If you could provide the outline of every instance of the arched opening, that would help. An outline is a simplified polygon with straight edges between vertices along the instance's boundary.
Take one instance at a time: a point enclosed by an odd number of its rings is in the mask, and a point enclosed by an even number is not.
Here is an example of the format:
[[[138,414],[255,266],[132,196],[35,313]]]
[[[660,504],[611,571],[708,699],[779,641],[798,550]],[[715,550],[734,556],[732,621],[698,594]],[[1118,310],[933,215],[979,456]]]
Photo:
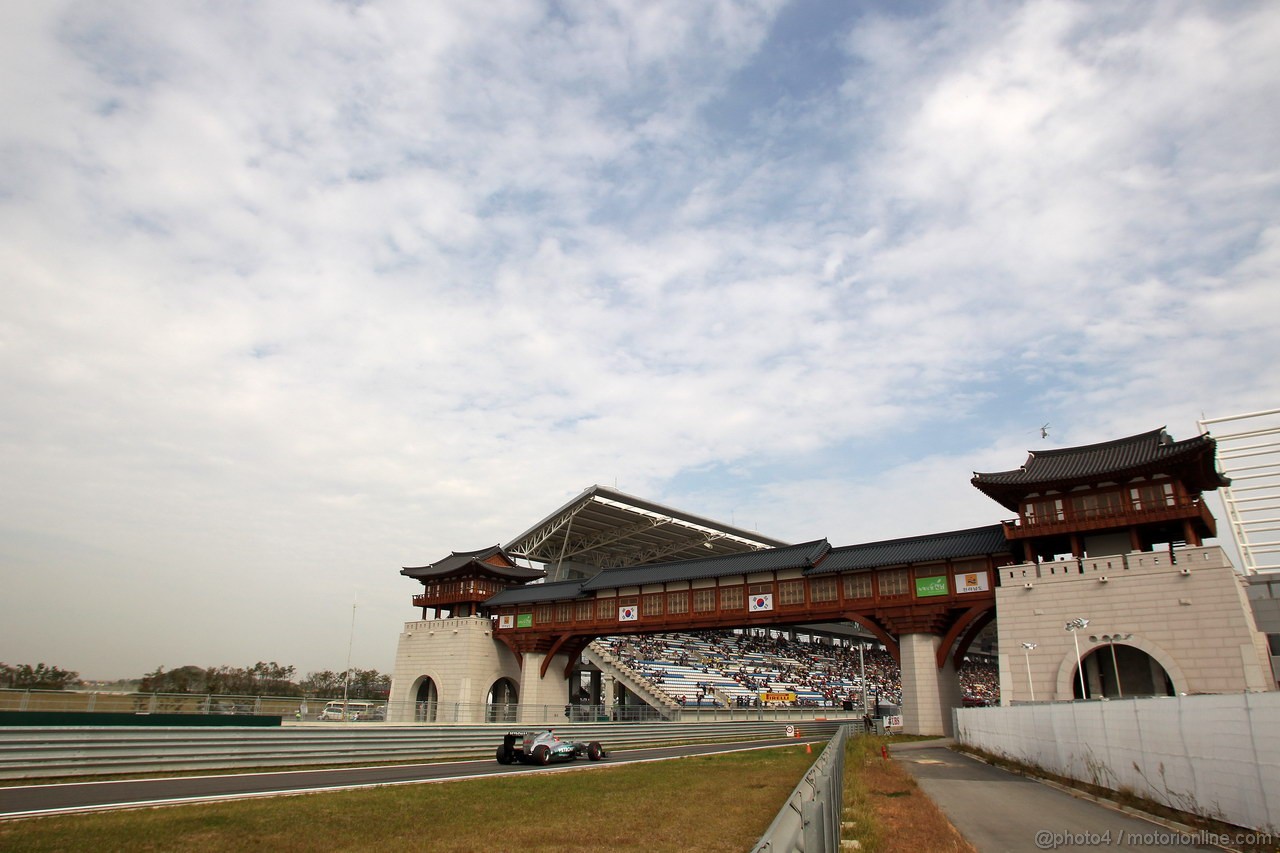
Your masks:
[[[437,686],[430,677],[423,676],[418,683],[414,700],[414,722],[436,722],[439,702]]]
[[[486,721],[491,722],[514,722],[517,717],[518,691],[516,685],[509,679],[504,677],[497,680],[490,688],[486,697]]]
[[[1155,696],[1174,696],[1175,692],[1171,678],[1162,665],[1153,657],[1141,649],[1125,644],[1108,642],[1089,652],[1083,659],[1085,694],[1081,694],[1081,681],[1078,670],[1072,670],[1073,694],[1075,698],[1131,698]]]

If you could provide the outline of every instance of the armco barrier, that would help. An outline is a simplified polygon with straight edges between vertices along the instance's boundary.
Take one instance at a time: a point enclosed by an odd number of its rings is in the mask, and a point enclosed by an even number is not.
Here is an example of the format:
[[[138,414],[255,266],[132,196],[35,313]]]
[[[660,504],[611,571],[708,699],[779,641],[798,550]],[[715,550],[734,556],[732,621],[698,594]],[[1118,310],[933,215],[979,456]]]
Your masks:
[[[753,849],[752,853],[833,853],[840,849],[845,744],[849,727],[842,725],[794,790],[770,826]]]
[[[46,728],[14,727],[0,730],[0,778],[29,778],[329,764],[334,765],[384,761],[428,761],[455,758],[493,757],[502,734],[520,724],[449,726],[409,726],[371,725],[367,728],[290,727],[261,729],[213,728],[198,729],[169,727],[139,728],[76,727]],[[661,744],[770,739],[785,736],[787,727],[777,722],[659,723],[605,723],[553,726],[567,740],[599,740],[609,749]],[[832,736],[841,725],[833,720],[796,723],[805,738],[824,738]]]

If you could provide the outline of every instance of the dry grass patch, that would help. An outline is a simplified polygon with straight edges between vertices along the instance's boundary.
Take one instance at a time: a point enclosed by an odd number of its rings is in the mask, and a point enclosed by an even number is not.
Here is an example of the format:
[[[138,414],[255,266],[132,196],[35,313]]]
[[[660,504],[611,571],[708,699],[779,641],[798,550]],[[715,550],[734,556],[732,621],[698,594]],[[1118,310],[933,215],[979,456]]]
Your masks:
[[[865,736],[851,739],[846,755],[844,819],[847,825],[844,838],[859,841],[862,850],[872,853],[916,853],[920,851],[958,851],[962,853],[978,853],[950,823],[942,812],[918,786],[914,778],[895,761],[882,759],[881,747],[886,743],[884,738]]]
[[[38,819],[0,824],[0,850],[13,851],[107,850],[154,851],[306,851],[407,850],[467,853],[477,850],[519,850],[531,853],[589,853],[593,851],[686,851],[740,853],[754,846],[814,758],[800,747],[789,747],[557,773],[528,772],[497,779],[414,785],[260,800]]]

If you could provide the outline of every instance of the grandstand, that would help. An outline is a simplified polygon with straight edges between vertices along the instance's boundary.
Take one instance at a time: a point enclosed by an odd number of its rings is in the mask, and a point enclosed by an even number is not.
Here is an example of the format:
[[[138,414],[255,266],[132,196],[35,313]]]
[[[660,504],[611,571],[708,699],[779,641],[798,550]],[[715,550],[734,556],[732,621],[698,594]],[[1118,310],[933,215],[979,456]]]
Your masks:
[[[856,645],[843,640],[824,641],[814,636],[795,640],[782,631],[750,630],[615,636],[601,640],[612,654],[683,708],[760,707],[762,694],[769,705],[824,708],[862,708],[864,669],[868,707],[901,703],[901,672],[891,655],[877,644],[864,648],[861,660]],[[998,670],[994,662],[972,655],[959,672],[965,705],[997,704],[999,700]]]

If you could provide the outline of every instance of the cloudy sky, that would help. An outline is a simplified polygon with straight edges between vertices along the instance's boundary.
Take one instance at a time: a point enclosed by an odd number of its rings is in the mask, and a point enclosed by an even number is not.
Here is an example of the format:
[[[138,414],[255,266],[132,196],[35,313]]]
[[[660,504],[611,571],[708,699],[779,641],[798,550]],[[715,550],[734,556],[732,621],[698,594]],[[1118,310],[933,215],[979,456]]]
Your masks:
[[[1027,451],[1103,440],[1167,425],[1177,439],[1195,435],[1197,419],[1280,406],[1280,6],[1272,2],[842,2],[819,0],[381,2],[50,2],[8,4],[0,55],[0,660],[51,663],[97,678],[137,675],[156,666],[292,663],[302,672],[344,667],[355,600],[354,666],[390,670],[400,624],[417,616],[399,568],[506,541],[594,482],[791,541],[826,537],[838,545],[996,522],[1007,513],[968,485],[971,471],[1016,468]]]

